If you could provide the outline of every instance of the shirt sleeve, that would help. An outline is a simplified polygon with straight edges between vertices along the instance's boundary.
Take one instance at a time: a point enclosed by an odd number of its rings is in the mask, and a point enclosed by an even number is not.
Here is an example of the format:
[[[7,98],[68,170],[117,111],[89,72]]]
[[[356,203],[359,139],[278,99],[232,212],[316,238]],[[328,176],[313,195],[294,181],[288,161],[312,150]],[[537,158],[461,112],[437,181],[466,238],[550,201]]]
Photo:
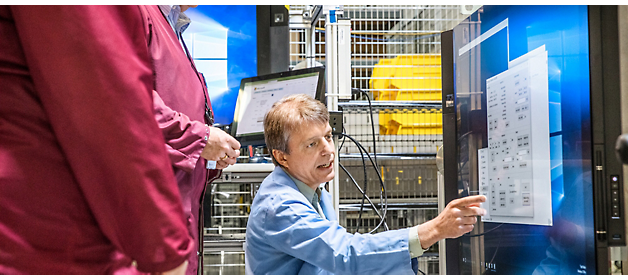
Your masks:
[[[192,121],[189,117],[182,113],[173,110],[165,104],[157,92],[153,90],[153,104],[155,113],[155,117],[165,139],[166,145],[166,149],[172,165],[189,173],[193,171],[207,142],[210,132],[209,126],[199,121]]]
[[[136,261],[139,270],[149,272],[163,272],[177,267],[195,250],[185,224],[180,196],[164,146],[163,137],[155,121],[152,103],[153,78],[145,34],[148,27],[137,6],[11,6],[19,36],[35,86],[34,92],[41,103],[60,148],[63,152],[96,222],[109,241],[123,253]]]
[[[418,234],[418,225],[409,229],[408,234],[409,251],[410,253],[411,258],[415,258],[421,256],[425,251],[427,251],[422,248]]]
[[[414,274],[408,247],[408,229],[392,230],[375,234],[349,233],[335,221],[323,219],[311,208],[305,204],[303,199],[292,198],[288,194],[272,199],[271,206],[266,212],[263,225],[265,236],[270,245],[283,252],[335,274],[369,274],[373,275],[388,274]]]

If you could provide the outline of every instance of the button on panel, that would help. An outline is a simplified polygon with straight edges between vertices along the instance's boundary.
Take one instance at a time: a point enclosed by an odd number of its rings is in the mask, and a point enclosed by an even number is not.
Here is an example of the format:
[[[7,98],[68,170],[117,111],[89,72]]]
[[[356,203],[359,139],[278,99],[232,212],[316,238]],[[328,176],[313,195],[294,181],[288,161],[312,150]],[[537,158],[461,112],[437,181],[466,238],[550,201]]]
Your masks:
[[[620,217],[620,201],[619,197],[620,193],[620,183],[619,176],[611,176],[610,184],[611,190],[611,210],[612,218],[616,219]]]

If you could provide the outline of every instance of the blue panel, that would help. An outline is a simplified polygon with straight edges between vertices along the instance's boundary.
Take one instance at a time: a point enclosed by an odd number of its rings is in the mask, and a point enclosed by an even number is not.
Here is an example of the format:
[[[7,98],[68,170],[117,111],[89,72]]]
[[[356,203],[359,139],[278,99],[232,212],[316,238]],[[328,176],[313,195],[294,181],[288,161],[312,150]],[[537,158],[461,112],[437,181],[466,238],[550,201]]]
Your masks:
[[[563,164],[562,141],[562,136],[558,135],[550,138],[550,154],[551,176],[551,180],[554,181],[558,177],[563,175]]]
[[[222,49],[213,57],[200,50],[191,50],[200,72],[202,72],[208,81],[208,88],[216,124],[232,124],[233,116],[241,79],[249,77],[257,76],[257,38],[256,5],[201,5],[185,12],[192,20],[189,28],[183,35],[189,47],[194,39],[201,41],[204,34],[218,34],[210,36],[219,37],[222,31],[226,39],[226,57]],[[207,46],[211,43],[225,44],[219,39],[207,39],[203,46]],[[202,57],[197,57],[198,53],[202,53]]]

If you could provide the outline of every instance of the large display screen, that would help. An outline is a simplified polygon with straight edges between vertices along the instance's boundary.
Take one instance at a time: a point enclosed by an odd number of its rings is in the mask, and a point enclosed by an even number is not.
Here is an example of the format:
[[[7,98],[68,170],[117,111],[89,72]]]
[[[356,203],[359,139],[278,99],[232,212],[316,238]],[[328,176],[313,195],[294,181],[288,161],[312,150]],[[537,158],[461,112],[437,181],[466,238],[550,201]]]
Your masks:
[[[183,34],[186,43],[191,52],[198,71],[204,74],[207,85],[216,124],[227,125],[232,123],[237,98],[241,79],[257,75],[257,28],[256,5],[201,5],[196,8],[189,9],[185,13],[192,21],[188,28]]]
[[[454,29],[454,59],[457,124],[459,195],[464,196],[477,193],[486,195],[487,201],[481,205],[488,213],[476,227],[485,235],[462,237],[460,268],[462,274],[595,274],[595,247],[593,223],[593,200],[592,196],[588,13],[587,6],[483,6]]]

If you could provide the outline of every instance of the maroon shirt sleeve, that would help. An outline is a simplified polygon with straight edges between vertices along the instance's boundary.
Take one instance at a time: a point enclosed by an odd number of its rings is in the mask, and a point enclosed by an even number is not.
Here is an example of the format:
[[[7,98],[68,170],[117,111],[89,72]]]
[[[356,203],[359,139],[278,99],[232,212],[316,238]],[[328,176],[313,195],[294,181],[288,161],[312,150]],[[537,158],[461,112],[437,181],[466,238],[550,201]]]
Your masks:
[[[153,104],[155,113],[155,117],[166,141],[166,149],[172,165],[177,168],[190,173],[194,170],[209,137],[210,131],[209,127],[203,123],[191,120],[187,115],[173,110],[167,106],[156,91],[153,91]]]
[[[138,269],[147,272],[160,272],[172,269],[181,264],[194,249],[183,219],[181,200],[164,145],[164,140],[153,115],[152,96],[153,78],[145,34],[145,26],[137,6],[13,6],[12,10],[21,43],[41,102],[61,149],[64,153],[92,213],[106,237],[125,254],[137,261]],[[37,158],[37,151],[33,151],[33,156]]]

